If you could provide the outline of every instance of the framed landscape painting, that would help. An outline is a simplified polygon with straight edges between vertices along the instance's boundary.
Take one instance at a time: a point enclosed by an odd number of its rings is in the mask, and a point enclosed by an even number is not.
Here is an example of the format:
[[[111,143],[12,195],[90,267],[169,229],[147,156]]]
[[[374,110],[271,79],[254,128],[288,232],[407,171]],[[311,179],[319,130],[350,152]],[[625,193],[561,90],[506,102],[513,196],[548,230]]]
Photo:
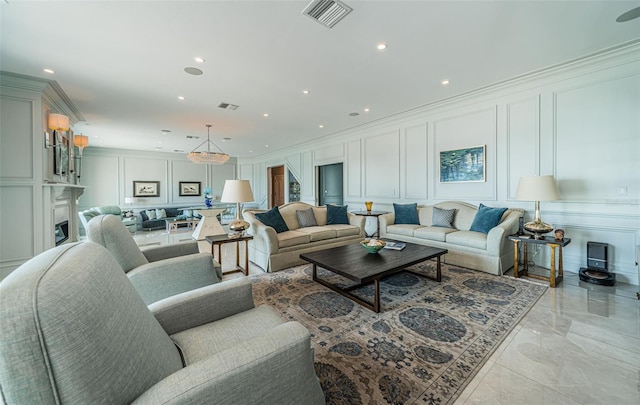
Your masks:
[[[201,182],[179,182],[179,196],[201,196]]]
[[[159,197],[159,181],[133,181],[134,197]]]
[[[481,182],[485,181],[485,145],[481,145],[467,148],[441,151],[439,155],[440,159],[440,183],[451,182]]]

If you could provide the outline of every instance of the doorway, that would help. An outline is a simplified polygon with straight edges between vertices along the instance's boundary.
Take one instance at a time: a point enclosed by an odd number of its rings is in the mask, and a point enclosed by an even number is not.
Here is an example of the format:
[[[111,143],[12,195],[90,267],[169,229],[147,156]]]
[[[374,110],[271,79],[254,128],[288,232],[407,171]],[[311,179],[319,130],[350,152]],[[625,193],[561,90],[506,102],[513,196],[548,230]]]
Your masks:
[[[343,163],[335,163],[337,164],[324,165],[318,167],[318,199],[319,205],[333,204],[334,205],[343,205]]]
[[[285,200],[285,170],[284,166],[277,166],[275,167],[271,167],[267,169],[268,185],[268,194],[269,198],[268,204],[268,208],[272,208],[275,206],[279,206],[284,204]]]

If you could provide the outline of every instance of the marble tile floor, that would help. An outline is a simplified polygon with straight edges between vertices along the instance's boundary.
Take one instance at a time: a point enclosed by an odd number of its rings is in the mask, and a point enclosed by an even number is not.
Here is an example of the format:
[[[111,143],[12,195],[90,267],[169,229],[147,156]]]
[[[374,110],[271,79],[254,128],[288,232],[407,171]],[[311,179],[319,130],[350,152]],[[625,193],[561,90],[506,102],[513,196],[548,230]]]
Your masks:
[[[516,326],[458,398],[455,404],[533,404],[640,404],[640,302],[636,298],[637,286],[619,283],[612,287],[599,286],[580,281],[578,274],[565,271],[565,278],[556,289],[549,288],[520,323]],[[190,231],[167,235],[165,231],[139,232],[133,235],[139,245],[162,244],[191,239]],[[235,244],[225,244],[223,248],[223,270],[235,262]],[[200,251],[211,251],[208,242],[199,242]],[[259,274],[263,270],[250,263],[250,274]],[[239,272],[223,278],[243,277]],[[532,282],[544,283],[540,280],[528,279]],[[510,270],[504,276],[511,276]]]

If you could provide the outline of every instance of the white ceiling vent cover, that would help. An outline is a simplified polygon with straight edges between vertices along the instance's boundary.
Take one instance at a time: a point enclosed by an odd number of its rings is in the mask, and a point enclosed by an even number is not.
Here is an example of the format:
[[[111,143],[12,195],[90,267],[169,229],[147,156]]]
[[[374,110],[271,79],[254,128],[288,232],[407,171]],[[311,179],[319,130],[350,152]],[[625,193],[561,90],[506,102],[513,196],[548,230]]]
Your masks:
[[[330,0],[313,0],[303,11],[302,13],[308,16],[326,27],[331,28],[353,10],[350,7],[340,1]]]

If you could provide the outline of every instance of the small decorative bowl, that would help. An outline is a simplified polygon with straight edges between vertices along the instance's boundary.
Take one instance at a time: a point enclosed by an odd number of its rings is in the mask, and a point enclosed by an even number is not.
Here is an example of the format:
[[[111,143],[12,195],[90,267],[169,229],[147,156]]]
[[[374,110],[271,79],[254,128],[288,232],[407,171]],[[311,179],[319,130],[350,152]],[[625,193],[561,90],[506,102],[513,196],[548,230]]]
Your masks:
[[[368,244],[370,240],[368,239],[361,241],[361,246],[363,246],[369,253],[373,253],[374,254],[379,252],[386,244],[387,243],[379,239],[377,245],[373,246],[368,245]]]

